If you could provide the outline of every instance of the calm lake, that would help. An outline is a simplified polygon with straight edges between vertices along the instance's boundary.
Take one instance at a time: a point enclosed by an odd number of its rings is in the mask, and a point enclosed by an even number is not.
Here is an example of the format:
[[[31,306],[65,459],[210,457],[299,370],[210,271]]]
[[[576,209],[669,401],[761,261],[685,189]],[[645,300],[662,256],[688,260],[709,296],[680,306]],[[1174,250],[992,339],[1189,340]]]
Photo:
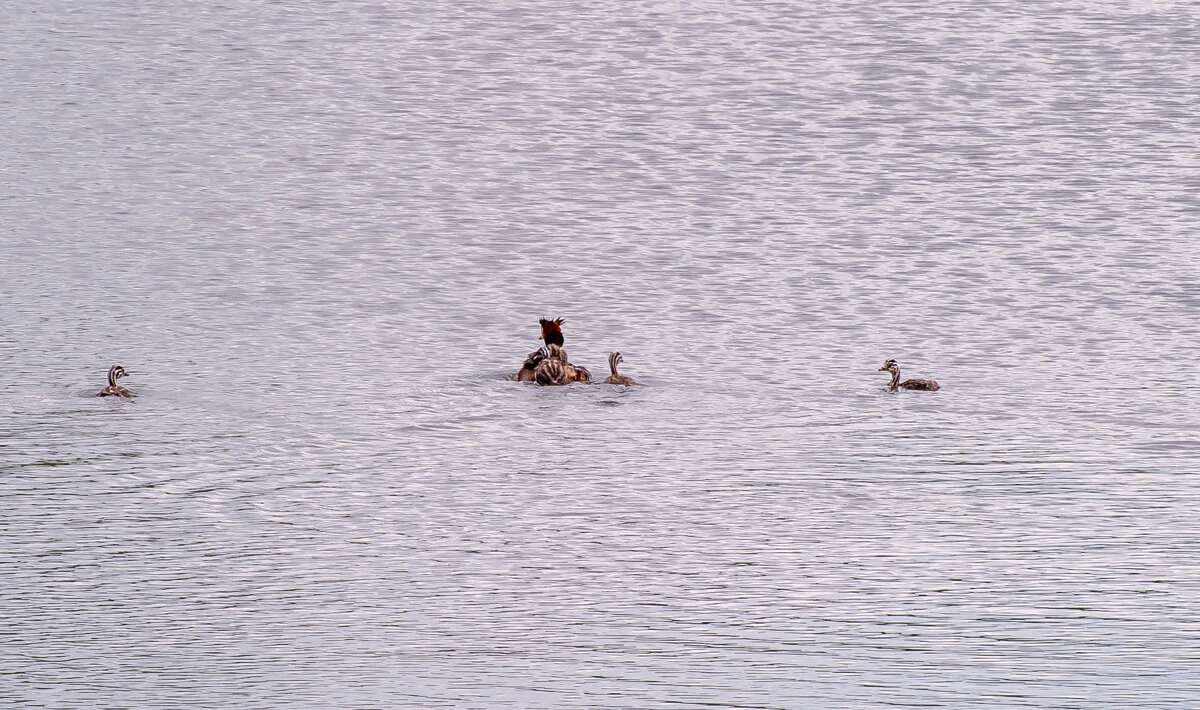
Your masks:
[[[1171,0],[743,3],[728,0],[412,2],[42,0],[8,6],[0,23],[0,706],[39,708],[576,708],[1197,708],[1200,699],[1200,8]],[[567,353],[602,379],[613,349],[640,386],[537,387],[510,379],[539,340],[538,317],[563,316]],[[886,392],[888,357],[909,377],[937,379],[940,392]],[[124,365],[135,399],[95,398],[112,363]]]

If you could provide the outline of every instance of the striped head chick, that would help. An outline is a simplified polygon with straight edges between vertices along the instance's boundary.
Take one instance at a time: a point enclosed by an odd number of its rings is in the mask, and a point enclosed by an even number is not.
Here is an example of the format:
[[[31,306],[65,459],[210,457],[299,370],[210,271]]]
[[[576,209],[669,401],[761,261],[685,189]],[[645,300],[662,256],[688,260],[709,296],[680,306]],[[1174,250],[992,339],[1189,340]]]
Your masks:
[[[632,378],[619,374],[617,368],[619,363],[623,362],[623,356],[619,351],[614,351],[609,354],[608,361],[610,369],[610,376],[604,380],[604,384],[611,384],[628,386],[638,384]]]
[[[528,382],[534,380],[534,373],[535,369],[540,362],[545,359],[547,355],[546,349],[544,346],[530,353],[526,358],[516,377],[517,381]]]
[[[888,386],[889,390],[903,389],[910,390],[937,391],[940,387],[936,381],[916,378],[912,378],[901,382],[899,364],[893,359],[888,359],[879,369],[879,371],[888,371],[891,375],[891,379]]]
[[[133,398],[132,392],[117,384],[118,379],[128,376],[128,372],[119,364],[113,364],[108,371],[108,385],[95,396],[101,397],[108,396],[115,396],[127,398]]]
[[[569,372],[566,353],[558,344],[547,344],[544,349],[547,355],[534,368],[534,380],[537,384],[547,386],[559,386],[569,384],[571,380]]]

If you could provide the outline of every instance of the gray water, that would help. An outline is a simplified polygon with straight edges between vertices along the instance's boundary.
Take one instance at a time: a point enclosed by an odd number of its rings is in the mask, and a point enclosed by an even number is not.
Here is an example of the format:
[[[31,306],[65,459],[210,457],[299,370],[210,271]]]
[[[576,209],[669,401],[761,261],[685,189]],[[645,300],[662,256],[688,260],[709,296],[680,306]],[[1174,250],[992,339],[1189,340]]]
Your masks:
[[[1174,2],[913,3],[554,2],[49,2],[6,6],[0,41],[0,704],[55,708],[567,708],[1200,707],[1200,387],[1196,364],[1200,333],[1200,9]],[[641,386],[540,388],[508,379],[538,342],[538,317],[563,315],[569,356],[602,376],[614,348]],[[886,393],[879,365],[889,357],[942,391]],[[127,367],[134,401],[91,398],[115,362]]]

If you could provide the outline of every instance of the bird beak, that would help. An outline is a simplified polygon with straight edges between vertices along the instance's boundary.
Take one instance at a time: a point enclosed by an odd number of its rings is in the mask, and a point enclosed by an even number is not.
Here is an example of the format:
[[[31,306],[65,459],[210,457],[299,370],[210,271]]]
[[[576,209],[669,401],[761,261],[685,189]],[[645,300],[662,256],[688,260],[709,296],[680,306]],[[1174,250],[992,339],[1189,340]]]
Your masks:
[[[884,367],[880,367],[879,369],[878,367],[878,371],[884,371],[888,368]]]

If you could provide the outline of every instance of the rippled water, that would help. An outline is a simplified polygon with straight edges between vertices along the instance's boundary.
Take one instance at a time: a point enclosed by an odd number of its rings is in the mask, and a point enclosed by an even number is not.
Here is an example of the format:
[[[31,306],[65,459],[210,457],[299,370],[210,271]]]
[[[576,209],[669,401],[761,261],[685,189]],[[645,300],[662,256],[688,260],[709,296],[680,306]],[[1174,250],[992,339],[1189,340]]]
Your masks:
[[[1196,357],[1200,300],[1200,12],[1187,2],[757,3],[238,3],[110,1],[13,5],[0,25],[0,364],[0,701],[26,707],[600,708],[1195,707],[1200,700],[1200,435]],[[538,388],[506,379],[538,343],[537,317],[563,315],[570,358],[603,375],[612,348],[645,386]],[[909,376],[937,378],[942,391],[886,393],[879,363],[892,356]],[[112,362],[126,366],[133,402],[91,398]]]

